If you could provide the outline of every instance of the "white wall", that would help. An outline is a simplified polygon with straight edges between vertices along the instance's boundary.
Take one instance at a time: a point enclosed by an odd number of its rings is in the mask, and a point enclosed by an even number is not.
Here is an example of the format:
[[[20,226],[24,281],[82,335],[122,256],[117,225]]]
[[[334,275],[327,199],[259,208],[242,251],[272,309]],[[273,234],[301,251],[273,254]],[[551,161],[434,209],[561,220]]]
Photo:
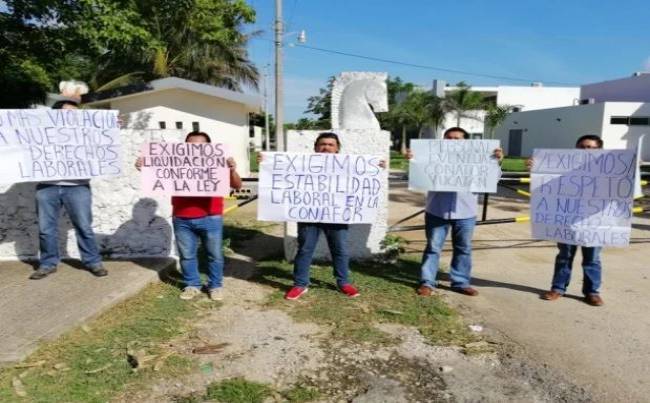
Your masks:
[[[606,148],[622,149],[629,148],[636,148],[638,139],[641,135],[646,134],[643,145],[641,157],[643,161],[650,162],[650,126],[623,125],[610,123],[611,116],[629,116],[650,117],[650,103],[644,103],[618,102],[612,103],[608,102],[604,104],[604,115],[603,138]]]
[[[497,105],[521,106],[521,111],[525,111],[561,107],[574,105],[580,96],[580,87],[543,87],[503,86],[499,86],[497,94]]]
[[[581,99],[594,98],[596,102],[650,102],[650,73],[646,73],[638,76],[634,76],[620,79],[585,85],[581,86]]]
[[[568,107],[511,113],[502,124],[496,129],[495,138],[499,139],[507,156],[508,152],[509,129],[523,129],[522,150],[522,156],[530,156],[534,148],[575,148],[575,141],[581,136],[587,134],[601,135],[603,130],[604,110],[604,104],[593,104]]]
[[[249,138],[249,142],[254,149],[254,150],[259,151],[262,149],[263,141],[263,128],[258,126],[254,126],[253,129],[254,136],[253,138]]]
[[[140,130],[151,129],[159,129],[159,121],[165,121],[167,129],[175,129],[175,121],[183,122],[183,133],[192,132],[192,122],[199,122],[201,131],[208,133],[214,142],[222,142],[230,146],[231,153],[237,162],[239,175],[250,176],[249,148],[248,109],[242,104],[181,89],[170,89],[119,99],[111,102],[111,108],[118,109],[127,128]]]
[[[156,257],[175,256],[172,238],[171,213],[171,197],[144,197],[140,190],[140,175],[133,165],[143,143],[154,141],[178,142],[183,140],[185,133],[175,130],[121,130],[121,137],[123,173],[118,177],[97,178],[91,181],[93,200],[93,227],[102,255],[115,258]],[[36,183],[21,183],[0,186],[0,260],[38,259],[38,230],[35,203],[35,193]],[[60,221],[59,230],[60,249],[62,256],[79,257],[75,234],[69,219],[64,215]]]
[[[497,105],[504,106],[517,106],[523,111],[562,107],[575,105],[579,99],[580,93],[580,87],[551,87],[499,86],[497,87],[472,87],[473,90],[489,94],[496,93],[497,99],[496,98]],[[468,112],[468,117],[461,118],[461,122],[460,126],[470,133],[484,133],[484,138],[487,138],[487,130],[484,123],[486,111],[482,110],[477,110]],[[441,128],[438,130],[439,138],[446,129],[457,126],[457,121],[455,113],[447,113]],[[428,129],[426,137],[431,137],[432,130]],[[451,92],[454,87],[450,87],[446,92]]]

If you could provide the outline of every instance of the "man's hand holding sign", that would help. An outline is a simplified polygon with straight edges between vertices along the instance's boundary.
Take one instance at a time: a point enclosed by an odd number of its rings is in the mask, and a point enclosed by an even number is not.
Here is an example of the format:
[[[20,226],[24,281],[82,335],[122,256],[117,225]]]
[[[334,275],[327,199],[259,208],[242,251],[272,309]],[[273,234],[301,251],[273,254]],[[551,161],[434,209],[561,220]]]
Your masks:
[[[359,291],[349,282],[348,223],[373,223],[382,191],[378,177],[385,174],[386,161],[376,156],[338,154],[341,144],[337,134],[326,132],[320,134],[314,144],[314,154],[279,153],[268,153],[258,155],[260,170],[258,220],[298,221],[298,251],[294,260],[294,285],[285,295],[285,299],[296,300],[308,291],[310,266],[321,231],[325,234],[332,257],[334,273],[339,291],[350,297],[359,297]]]

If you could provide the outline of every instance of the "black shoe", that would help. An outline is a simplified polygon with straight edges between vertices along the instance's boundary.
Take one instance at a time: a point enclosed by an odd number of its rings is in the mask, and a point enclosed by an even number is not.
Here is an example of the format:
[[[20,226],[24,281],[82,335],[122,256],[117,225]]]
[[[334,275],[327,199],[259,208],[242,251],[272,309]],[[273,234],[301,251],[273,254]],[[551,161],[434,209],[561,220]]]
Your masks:
[[[88,267],[88,269],[94,276],[99,277],[103,277],[108,275],[108,271],[104,268],[102,264],[97,265],[99,266],[92,267]]]
[[[56,267],[54,268],[40,268],[33,272],[29,277],[29,279],[37,280],[42,279],[53,273],[57,271]]]

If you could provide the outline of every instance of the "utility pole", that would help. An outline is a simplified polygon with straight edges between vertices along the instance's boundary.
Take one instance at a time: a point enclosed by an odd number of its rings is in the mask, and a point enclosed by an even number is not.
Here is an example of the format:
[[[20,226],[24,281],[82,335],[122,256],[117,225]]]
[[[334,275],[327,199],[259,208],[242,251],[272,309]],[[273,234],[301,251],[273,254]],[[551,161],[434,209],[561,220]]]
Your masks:
[[[275,22],[275,96],[276,148],[277,151],[286,151],[286,137],[283,126],[283,89],[282,76],[283,72],[282,65],[282,46],[283,32],[282,9],[282,0],[275,0],[275,7],[276,11]]]
[[[264,77],[264,105],[265,127],[265,141],[264,150],[269,152],[270,148],[270,138],[271,140],[270,131],[268,107],[268,69],[269,65],[268,64],[265,66]]]

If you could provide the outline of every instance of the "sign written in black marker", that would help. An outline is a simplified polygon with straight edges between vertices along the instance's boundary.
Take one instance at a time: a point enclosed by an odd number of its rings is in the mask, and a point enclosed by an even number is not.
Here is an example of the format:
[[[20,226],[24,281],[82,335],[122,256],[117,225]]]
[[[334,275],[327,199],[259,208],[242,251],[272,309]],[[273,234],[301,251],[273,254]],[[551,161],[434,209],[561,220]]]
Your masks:
[[[258,220],[279,221],[337,223],[375,223],[377,211],[383,194],[382,183],[387,171],[379,166],[381,158],[377,156],[332,154],[323,153],[313,154],[279,153],[265,153],[260,168],[258,211]]]
[[[102,176],[117,176],[121,174],[121,151],[119,141],[119,128],[117,120],[117,111],[107,110],[46,109],[23,109],[19,110],[0,110],[0,152],[4,158],[0,167],[0,177],[3,183],[8,183],[73,179],[85,179]]]
[[[222,143],[149,143],[142,146],[142,188],[145,194],[156,195],[210,196],[227,196],[230,191],[230,175],[227,163],[227,147]]]
[[[634,150],[536,149],[533,155],[534,164],[531,173],[531,217],[533,237],[569,244],[592,247],[599,246],[625,246],[629,244],[635,184],[636,154]]]

